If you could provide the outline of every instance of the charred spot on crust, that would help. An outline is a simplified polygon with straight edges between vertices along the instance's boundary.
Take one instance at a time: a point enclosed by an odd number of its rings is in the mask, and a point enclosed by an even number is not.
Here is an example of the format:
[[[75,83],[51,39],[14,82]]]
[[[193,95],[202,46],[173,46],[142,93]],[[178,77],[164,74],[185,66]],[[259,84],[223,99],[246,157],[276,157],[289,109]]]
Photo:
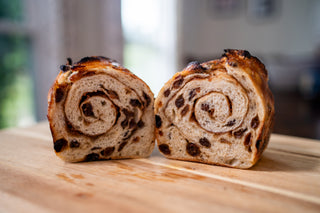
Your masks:
[[[159,115],[155,115],[155,117],[156,127],[159,128],[161,127],[162,123],[161,117]]]
[[[188,154],[194,157],[197,156],[201,155],[200,154],[200,150],[199,147],[195,144],[193,143],[187,142],[186,149]]]
[[[228,61],[228,64],[233,67],[237,67],[238,65],[238,63],[234,61]]]
[[[76,139],[74,139],[70,141],[70,146],[69,144],[70,148],[77,148],[81,145],[80,144]]]
[[[178,88],[181,86],[184,80],[182,76],[180,75],[178,75],[175,79],[175,81],[173,83],[173,88],[177,89]]]
[[[101,151],[101,155],[105,156],[109,156],[114,152],[115,148],[113,145],[112,147],[108,147]]]
[[[72,68],[68,65],[61,65],[60,68],[61,71],[66,72]]]
[[[164,96],[167,97],[169,96],[171,91],[169,90],[171,89],[168,89],[164,91]]]
[[[55,94],[55,99],[56,103],[58,103],[62,100],[64,96],[64,92],[62,88],[57,88]]]
[[[204,138],[200,138],[199,143],[203,146],[207,148],[210,148],[211,147],[211,143],[209,141],[206,137],[202,137]]]
[[[193,61],[189,63],[187,67],[188,70],[191,70],[197,72],[202,72],[206,70],[207,69],[203,67],[200,62],[196,61]]]
[[[146,101],[146,107],[148,107],[150,105],[151,101],[150,95],[149,97],[145,92],[143,92],[143,96]]]
[[[239,138],[241,138],[243,134],[247,131],[247,128],[243,128],[245,129],[240,129],[234,132],[233,133],[234,137]]]
[[[127,141],[125,141],[121,143],[118,148],[118,152],[120,152],[124,147],[127,143]]]
[[[94,116],[92,104],[91,106],[91,103],[86,103],[82,105],[82,110],[84,115],[87,116]]]
[[[54,142],[54,149],[56,152],[60,152],[66,147],[68,143],[66,139],[62,138],[63,139],[60,139]]]
[[[130,101],[130,105],[134,107],[141,107],[141,104],[139,100],[137,99],[131,99]]]
[[[166,155],[170,155],[171,153],[171,151],[168,145],[166,144],[161,144],[158,146],[160,151],[164,154]]]
[[[182,95],[182,94],[179,96],[178,97],[175,101],[175,104],[178,109],[183,106],[185,101]]]
[[[114,60],[110,60],[112,59],[102,56],[93,56],[89,57],[85,57],[81,59],[81,60],[76,63],[77,64],[87,63],[90,62],[102,61],[117,62]]]
[[[251,122],[251,127],[254,129],[256,129],[259,125],[260,122],[259,119],[258,115],[254,117]]]
[[[186,105],[181,111],[181,116],[184,116],[189,110],[189,105]]]
[[[243,50],[241,54],[243,56],[249,59],[251,58],[251,53],[250,55],[249,51],[245,50]]]
[[[85,161],[94,161],[99,160],[100,157],[99,154],[95,153],[90,153],[92,154],[88,154],[85,159]]]
[[[72,65],[73,63],[71,58],[69,56],[67,59],[67,65]]]

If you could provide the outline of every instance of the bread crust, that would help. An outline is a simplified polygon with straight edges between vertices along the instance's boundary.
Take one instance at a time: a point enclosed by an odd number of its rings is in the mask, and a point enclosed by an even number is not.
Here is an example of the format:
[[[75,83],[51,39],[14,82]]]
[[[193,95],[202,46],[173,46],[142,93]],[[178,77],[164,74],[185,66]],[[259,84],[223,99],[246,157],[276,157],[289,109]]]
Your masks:
[[[227,49],[220,59],[202,63],[192,62],[182,71],[177,73],[164,85],[155,101],[155,113],[161,123],[155,130],[157,143],[161,153],[167,158],[199,162],[238,168],[250,168],[259,160],[268,143],[274,120],[274,98],[268,86],[268,73],[261,61],[244,50],[235,50]],[[195,149],[190,153],[188,153],[188,147]]]
[[[154,148],[154,114],[153,110],[154,96],[147,84],[135,75],[112,59],[100,56],[93,56],[91,57],[85,57],[73,65],[62,65],[60,71],[48,93],[48,112],[47,116],[52,134],[54,147],[56,154],[65,161],[73,162],[109,159],[138,158],[149,156]]]

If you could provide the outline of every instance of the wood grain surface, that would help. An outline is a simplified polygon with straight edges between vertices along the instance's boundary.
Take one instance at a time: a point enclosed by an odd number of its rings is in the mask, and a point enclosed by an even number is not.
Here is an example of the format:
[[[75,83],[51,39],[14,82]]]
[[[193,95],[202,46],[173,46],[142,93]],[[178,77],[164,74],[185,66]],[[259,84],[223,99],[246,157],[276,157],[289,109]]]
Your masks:
[[[320,141],[272,134],[269,146],[258,164],[249,170],[241,170],[197,163],[169,160],[161,156],[156,148],[150,158],[140,159],[91,162],[81,163],[66,163],[55,156],[48,124],[44,122],[29,128],[17,128],[0,131],[0,212],[148,212],[276,212],[320,212]]]

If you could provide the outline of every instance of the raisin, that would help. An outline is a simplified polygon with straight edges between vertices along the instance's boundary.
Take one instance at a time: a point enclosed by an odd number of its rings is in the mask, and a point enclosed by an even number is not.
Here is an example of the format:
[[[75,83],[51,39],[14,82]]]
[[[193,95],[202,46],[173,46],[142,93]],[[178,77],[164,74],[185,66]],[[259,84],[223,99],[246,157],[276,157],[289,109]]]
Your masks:
[[[169,96],[171,91],[169,90],[171,89],[167,89],[164,93],[164,96],[167,97]]]
[[[181,114],[181,116],[184,116],[189,110],[189,105],[187,105],[182,109]]]
[[[190,101],[196,96],[197,92],[200,92],[200,87],[199,87],[192,89],[189,93],[189,101]]]
[[[85,160],[88,161],[95,161],[99,159],[99,155],[96,153],[92,153],[87,155]]]
[[[251,127],[254,129],[256,129],[259,125],[260,122],[259,119],[258,115],[254,117],[251,122]]]
[[[225,126],[229,126],[227,127],[232,126],[235,124],[236,120],[234,119],[229,121],[228,122]]]
[[[126,118],[134,117],[134,112],[132,112],[124,108],[123,107],[122,112],[125,114]]]
[[[100,147],[95,147],[91,148],[92,152],[94,150],[103,149]]]
[[[119,99],[119,97],[117,93],[118,92],[116,92],[112,90],[107,90],[106,88],[106,90],[108,94],[111,99]]]
[[[131,99],[130,101],[130,105],[134,107],[141,107],[141,104],[139,100],[137,99]]]
[[[204,103],[201,105],[201,110],[205,111],[209,111],[210,106],[208,105],[210,104]]]
[[[200,150],[199,148],[196,144],[192,143],[189,143],[188,141],[186,148],[188,154],[194,157],[197,156],[201,155],[200,154]]]
[[[173,88],[177,89],[178,88],[181,86],[184,80],[182,76],[180,75],[175,78],[178,80],[174,81],[173,86]]]
[[[200,138],[199,143],[203,146],[209,148],[211,147],[211,144],[207,138],[203,137],[204,138]]]
[[[259,150],[262,140],[260,138],[258,141],[257,139],[256,145],[256,149]]]
[[[251,151],[251,133],[248,133],[245,138],[244,143],[245,146],[250,153]]]
[[[224,138],[220,138],[220,142],[223,143],[229,144],[230,146],[231,142]]]
[[[195,115],[195,114],[196,113],[192,112],[190,117],[189,120],[191,122],[196,122],[197,121]]]
[[[114,152],[115,148],[114,146],[110,147],[105,148],[102,152],[101,150],[101,155],[105,156],[109,156]]]
[[[70,148],[78,148],[80,145],[80,143],[75,139],[74,139],[70,141]]]
[[[159,128],[161,127],[162,123],[161,117],[159,115],[155,115],[155,117],[156,127]]]
[[[243,128],[245,129],[241,129],[237,131],[236,131],[233,133],[234,137],[239,138],[241,138],[243,134],[247,131],[247,128]]]
[[[143,96],[146,101],[146,107],[148,107],[151,102],[151,98],[144,92],[143,91]]]
[[[129,123],[129,129],[133,128],[137,125],[135,121],[133,120],[135,119],[131,119]]]
[[[211,147],[211,143],[210,142],[207,138],[203,137],[204,138],[200,138],[199,143],[203,146],[209,148]]]
[[[128,126],[129,123],[127,118],[121,122],[121,125],[123,129],[127,126]]]
[[[86,103],[82,105],[82,109],[85,116],[94,116],[93,109],[91,103]]]
[[[56,103],[58,103],[62,100],[64,96],[64,92],[62,88],[57,88],[55,95],[55,99]]]
[[[158,146],[160,151],[164,154],[166,155],[170,155],[171,153],[171,151],[168,145],[166,144],[161,144]]]
[[[163,136],[163,132],[161,131],[159,131],[159,135],[162,136]]]
[[[144,123],[141,119],[137,124],[138,128],[140,128],[144,127]]]
[[[139,142],[140,141],[140,137],[138,136],[132,139],[134,140],[131,140],[135,143]]]
[[[120,152],[124,147],[127,143],[127,141],[125,141],[121,143],[118,148],[118,152]]]
[[[182,95],[182,94],[176,99],[175,104],[177,108],[179,108],[183,106],[184,104],[184,99]]]
[[[64,149],[68,142],[63,138],[61,139],[60,139],[54,142],[54,149],[56,152],[60,152]]]

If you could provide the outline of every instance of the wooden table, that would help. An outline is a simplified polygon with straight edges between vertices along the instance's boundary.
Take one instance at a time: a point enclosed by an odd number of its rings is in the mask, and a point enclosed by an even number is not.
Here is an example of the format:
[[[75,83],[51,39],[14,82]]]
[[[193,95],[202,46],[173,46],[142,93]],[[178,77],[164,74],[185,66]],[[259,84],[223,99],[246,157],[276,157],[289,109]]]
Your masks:
[[[320,212],[320,141],[277,135],[272,135],[270,143],[262,159],[251,170],[242,170],[188,162],[169,160],[163,157],[155,150],[151,157],[144,159],[105,161],[81,163],[66,163],[55,156],[52,146],[52,140],[47,123],[41,123],[32,127],[9,129],[0,132],[0,212],[139,212],[193,212],[305,212]]]

